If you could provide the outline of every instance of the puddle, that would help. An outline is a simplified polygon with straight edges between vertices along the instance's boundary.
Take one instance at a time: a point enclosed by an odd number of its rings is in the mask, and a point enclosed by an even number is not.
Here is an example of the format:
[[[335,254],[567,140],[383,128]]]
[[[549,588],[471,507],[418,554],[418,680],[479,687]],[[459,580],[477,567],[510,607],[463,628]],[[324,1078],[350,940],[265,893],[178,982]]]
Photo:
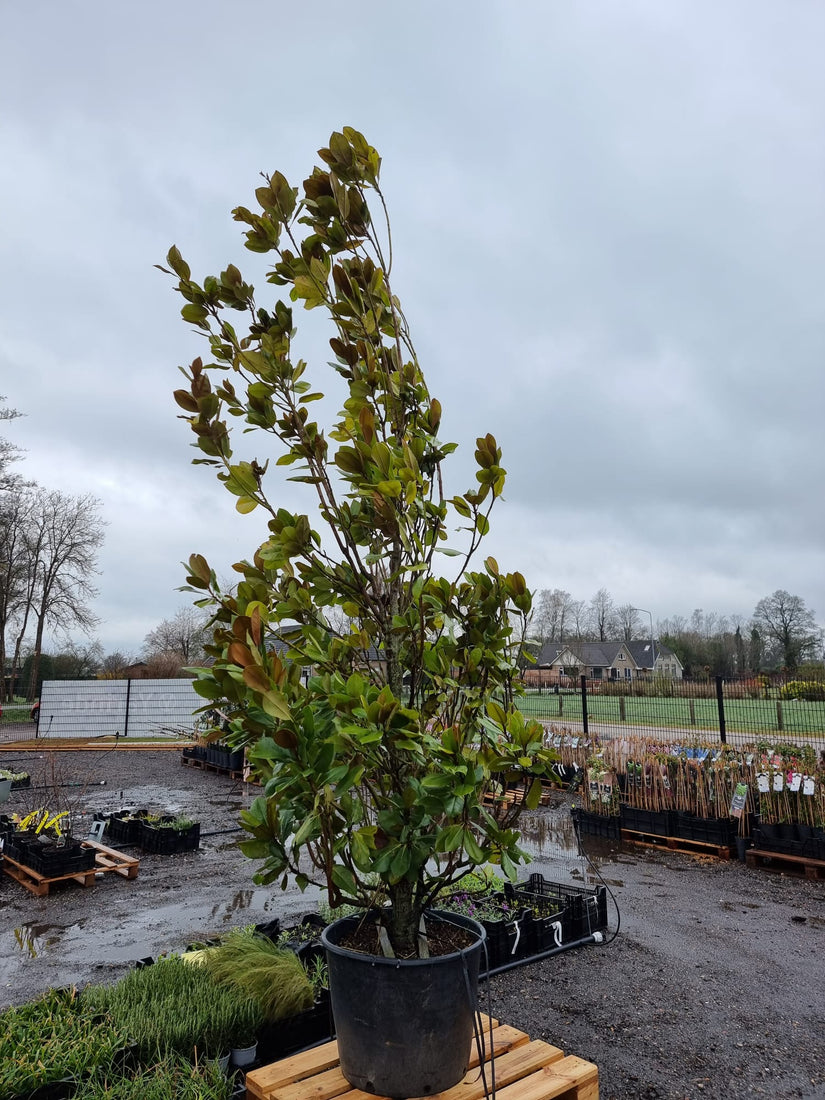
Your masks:
[[[0,984],[8,984],[18,966],[53,967],[56,963],[69,970],[76,964],[88,962],[90,950],[94,952],[95,963],[103,965],[127,963],[168,950],[182,950],[189,942],[223,934],[230,928],[260,922],[277,913],[285,918],[283,896],[267,887],[253,887],[236,890],[231,896],[199,903],[190,901],[154,907],[150,910],[118,913],[115,928],[100,927],[93,916],[69,925],[28,922],[0,934]],[[296,915],[313,910],[319,893],[309,888],[303,896],[292,899]]]
[[[33,922],[28,922],[14,929],[12,935],[15,943],[20,952],[32,959],[36,958],[59,940],[61,935],[67,930],[64,926],[49,924],[40,924]],[[85,922],[81,922],[74,927],[79,927]]]

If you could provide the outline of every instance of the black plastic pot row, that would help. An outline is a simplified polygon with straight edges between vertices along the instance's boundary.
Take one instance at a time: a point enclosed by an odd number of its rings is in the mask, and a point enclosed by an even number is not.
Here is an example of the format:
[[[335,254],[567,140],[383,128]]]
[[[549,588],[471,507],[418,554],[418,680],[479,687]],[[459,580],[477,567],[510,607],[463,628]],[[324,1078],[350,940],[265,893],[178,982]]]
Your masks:
[[[219,744],[211,744],[204,746],[196,746],[182,750],[183,759],[199,760],[216,767],[229,771],[239,771],[243,770],[244,756],[243,750],[234,750]]]
[[[140,846],[149,854],[174,854],[198,849],[200,840],[200,823],[195,823],[186,829],[175,829],[169,826],[146,821],[147,811],[120,811],[105,817],[107,839],[113,844],[120,844]],[[172,815],[164,815],[159,821],[170,822],[175,819]]]

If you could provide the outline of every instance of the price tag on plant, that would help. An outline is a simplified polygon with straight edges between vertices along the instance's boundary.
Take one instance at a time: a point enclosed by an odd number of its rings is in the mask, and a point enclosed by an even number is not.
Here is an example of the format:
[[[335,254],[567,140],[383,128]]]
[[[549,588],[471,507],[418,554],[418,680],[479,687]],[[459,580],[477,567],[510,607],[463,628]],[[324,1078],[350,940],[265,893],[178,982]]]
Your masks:
[[[813,777],[809,776],[805,776],[803,782],[802,792],[804,795],[813,796],[815,792],[815,781]]]
[[[789,774],[788,785],[788,789],[792,792],[799,792],[802,781],[802,774],[795,772]]]
[[[772,789],[776,792],[781,792],[784,787],[784,777],[782,772],[776,772],[773,777]]]
[[[759,793],[768,793],[770,790],[770,778],[768,774],[764,772],[757,774],[757,785]]]

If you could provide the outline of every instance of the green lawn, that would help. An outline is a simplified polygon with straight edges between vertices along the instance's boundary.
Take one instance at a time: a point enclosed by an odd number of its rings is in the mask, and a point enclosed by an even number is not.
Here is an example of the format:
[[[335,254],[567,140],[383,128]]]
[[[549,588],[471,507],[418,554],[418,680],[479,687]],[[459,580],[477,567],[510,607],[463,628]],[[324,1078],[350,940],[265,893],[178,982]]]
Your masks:
[[[589,722],[614,725],[618,728],[638,726],[719,731],[717,699],[698,698],[691,701],[687,698],[620,697],[588,693],[587,701]],[[724,704],[727,731],[752,734],[784,732],[789,735],[800,734],[825,736],[825,702],[811,702],[796,700],[782,700],[778,709],[777,700],[751,699],[725,699]],[[539,719],[563,725],[565,721],[582,723],[582,700],[580,694],[552,694],[531,692],[519,697],[518,704],[523,713]],[[624,705],[624,720],[621,713],[622,701]]]

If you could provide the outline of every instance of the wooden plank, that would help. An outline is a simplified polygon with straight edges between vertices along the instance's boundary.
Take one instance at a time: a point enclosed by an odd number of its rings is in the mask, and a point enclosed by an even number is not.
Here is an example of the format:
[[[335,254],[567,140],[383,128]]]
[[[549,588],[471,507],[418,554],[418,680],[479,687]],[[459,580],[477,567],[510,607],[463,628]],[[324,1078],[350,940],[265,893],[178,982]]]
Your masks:
[[[713,855],[722,860],[730,860],[730,847],[725,845],[718,845],[711,842],[695,841],[677,837],[666,837],[656,834],[633,830],[621,829],[620,834],[623,841],[641,846],[663,850],[682,851],[688,854],[692,853]]]
[[[802,875],[809,879],[816,880],[825,878],[825,862],[806,857],[753,848],[746,850],[746,865],[774,872]]]
[[[567,1056],[514,1083],[496,1091],[497,1100],[598,1100],[598,1070],[596,1066],[574,1056]],[[449,1091],[445,1096],[451,1096]]]
[[[246,1076],[247,1095],[257,1098],[270,1097],[276,1089],[307,1078],[332,1068],[338,1064],[338,1049],[336,1039],[328,1043],[288,1057],[270,1065],[249,1072]]]

